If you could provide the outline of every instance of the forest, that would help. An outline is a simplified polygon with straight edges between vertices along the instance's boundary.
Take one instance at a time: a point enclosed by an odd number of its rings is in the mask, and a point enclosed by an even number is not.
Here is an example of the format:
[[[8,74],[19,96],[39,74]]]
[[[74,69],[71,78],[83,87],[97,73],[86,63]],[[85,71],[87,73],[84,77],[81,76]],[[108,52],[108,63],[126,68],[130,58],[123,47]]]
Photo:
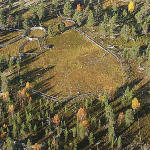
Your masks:
[[[0,0],[0,150],[150,150],[150,0],[31,0]]]

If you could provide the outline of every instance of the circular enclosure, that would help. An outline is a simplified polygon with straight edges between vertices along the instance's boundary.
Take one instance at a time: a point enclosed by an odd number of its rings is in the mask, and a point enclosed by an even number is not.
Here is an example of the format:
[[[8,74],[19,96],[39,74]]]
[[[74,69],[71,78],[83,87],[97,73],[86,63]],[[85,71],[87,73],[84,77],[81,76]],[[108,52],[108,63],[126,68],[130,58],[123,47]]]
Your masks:
[[[28,29],[27,29],[24,34],[25,37],[26,35],[26,39],[30,41],[33,41],[38,40],[45,37],[46,35],[46,30],[42,27],[33,27]]]

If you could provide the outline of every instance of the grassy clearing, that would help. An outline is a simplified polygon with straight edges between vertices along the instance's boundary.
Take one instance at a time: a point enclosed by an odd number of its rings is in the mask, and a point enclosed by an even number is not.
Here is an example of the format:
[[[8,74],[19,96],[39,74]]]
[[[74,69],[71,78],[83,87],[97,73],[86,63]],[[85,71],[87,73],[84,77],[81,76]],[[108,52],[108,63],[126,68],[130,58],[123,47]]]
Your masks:
[[[22,70],[21,75],[26,76],[25,79],[31,81],[33,85],[38,90],[45,92],[56,94],[61,93],[62,95],[75,94],[79,92],[84,93],[98,91],[104,89],[115,88],[123,83],[123,78],[120,67],[116,60],[112,56],[107,54],[92,43],[75,31],[66,31],[65,33],[57,35],[56,37],[52,38],[47,37],[46,40],[48,44],[54,45],[54,48],[45,52],[36,58],[28,57],[23,61],[22,66]],[[18,43],[23,42],[21,40],[13,44],[8,47],[1,49],[2,52],[6,54],[10,53],[12,55],[17,55],[17,51]],[[37,51],[37,42],[29,42],[24,48],[24,52],[31,51]]]

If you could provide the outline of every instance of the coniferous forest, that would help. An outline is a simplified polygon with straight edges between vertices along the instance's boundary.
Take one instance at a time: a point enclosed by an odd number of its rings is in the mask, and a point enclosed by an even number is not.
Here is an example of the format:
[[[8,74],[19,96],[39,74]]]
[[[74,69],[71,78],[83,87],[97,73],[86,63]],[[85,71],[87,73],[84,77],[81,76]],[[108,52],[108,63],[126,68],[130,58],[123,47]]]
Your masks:
[[[0,150],[150,150],[150,0],[31,0],[0,0]]]

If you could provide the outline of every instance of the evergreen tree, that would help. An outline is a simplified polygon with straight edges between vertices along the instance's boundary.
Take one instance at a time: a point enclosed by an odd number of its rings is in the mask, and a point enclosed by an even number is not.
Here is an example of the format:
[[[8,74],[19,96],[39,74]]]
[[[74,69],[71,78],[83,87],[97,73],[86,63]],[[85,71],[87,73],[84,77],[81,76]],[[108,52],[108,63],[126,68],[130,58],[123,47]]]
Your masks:
[[[122,104],[124,105],[129,102],[131,102],[132,96],[133,98],[133,94],[132,90],[129,89],[129,87],[127,87],[124,94],[122,98]]]
[[[148,26],[149,26],[147,22],[146,21],[142,24],[143,34],[147,35],[148,31]]]
[[[136,47],[132,47],[129,52],[130,59],[134,59],[133,60],[137,58],[139,55],[139,51],[140,47],[138,46],[134,46]]]
[[[64,32],[65,30],[65,23],[61,21],[60,21],[58,25],[58,28],[60,32]]]
[[[123,17],[126,18],[127,14],[127,12],[125,8],[123,12]]]
[[[53,28],[53,24],[50,24],[48,28],[48,34],[50,37],[54,37],[55,35],[54,29]]]
[[[129,27],[126,25],[124,25],[121,30],[120,33],[122,38],[123,37],[126,41],[126,43],[129,39],[129,32],[130,34]]]
[[[24,8],[24,4],[25,4],[24,0],[20,0],[20,6],[22,10]]]
[[[32,144],[29,138],[27,141],[27,148],[30,150],[32,150]]]
[[[23,23],[23,27],[25,30],[28,29],[29,25],[29,20],[30,19],[26,18]]]
[[[131,38],[135,38],[136,36],[136,30],[134,26],[132,26],[130,36],[131,34]]]
[[[70,1],[67,1],[64,6],[63,12],[65,16],[70,17],[73,15],[73,10],[72,5]]]
[[[108,130],[109,143],[110,141],[113,149],[114,142],[114,139],[115,131],[113,126],[111,125],[109,125]]]
[[[89,141],[90,146],[91,145],[94,144],[94,140],[93,133],[91,131],[88,139]]]
[[[150,43],[149,43],[146,50],[146,55],[148,58],[149,64],[150,62]]]
[[[76,9],[75,13],[73,17],[73,21],[74,20],[77,22],[78,26],[81,26],[82,22],[82,18],[83,16],[81,10]]]
[[[110,35],[113,35],[113,31],[114,32],[117,19],[117,14],[115,14],[109,21],[110,27],[110,31],[109,29]]]
[[[58,0],[52,0],[52,4],[55,9],[57,9],[59,5],[59,4]]]
[[[88,16],[90,9],[88,4],[86,8],[85,7],[84,15]]]
[[[122,141],[121,142],[121,137],[120,135],[117,141],[117,145],[118,149],[121,149]]]
[[[93,27],[96,23],[94,15],[92,11],[91,11],[88,16],[87,24],[89,27]]]
[[[110,33],[108,33],[108,28],[104,23],[103,21],[99,26],[99,34],[102,36],[106,36]]]
[[[109,20],[107,13],[105,13],[104,16],[104,23],[106,26]]]
[[[132,109],[128,109],[125,113],[125,120],[126,126],[130,126],[134,121],[134,117],[133,110]]]
[[[17,23],[17,27],[20,28],[22,21],[22,19],[20,14],[16,15],[16,18],[15,19]]]
[[[13,121],[13,137],[16,137],[17,136],[17,132],[18,128],[17,129],[16,121]]]
[[[1,74],[1,81],[2,81],[1,85],[1,89],[2,93],[6,93],[8,90],[8,81],[7,77],[3,74]]]
[[[40,21],[42,21],[43,17],[44,19],[45,13],[45,9],[43,4],[42,1],[37,11],[37,15]]]
[[[13,141],[10,137],[7,137],[5,146],[7,150],[14,150],[14,146]]]
[[[13,59],[10,57],[8,67],[9,65],[9,69],[11,73],[13,71],[13,67],[14,63]]]
[[[0,22],[4,25],[6,25],[6,18],[4,14],[4,11],[1,7],[0,9]]]

